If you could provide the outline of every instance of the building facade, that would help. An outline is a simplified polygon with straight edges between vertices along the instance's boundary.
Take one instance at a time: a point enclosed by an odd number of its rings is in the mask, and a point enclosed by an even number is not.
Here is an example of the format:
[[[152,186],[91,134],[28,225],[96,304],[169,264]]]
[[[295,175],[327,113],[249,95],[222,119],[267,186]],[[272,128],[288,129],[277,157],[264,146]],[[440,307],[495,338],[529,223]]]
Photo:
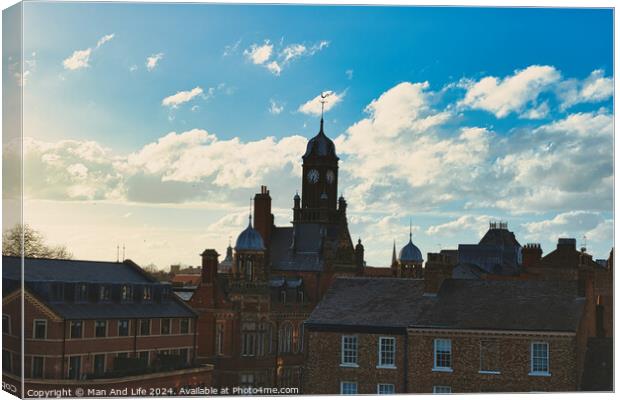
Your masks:
[[[161,387],[162,382],[168,382],[170,389],[211,383],[211,366],[196,364],[196,314],[171,292],[171,286],[155,281],[129,260],[121,263],[41,259],[24,259],[24,287],[21,282],[21,257],[3,257],[3,377],[18,387],[22,369],[21,339],[24,340],[23,365],[25,388],[33,390],[68,387],[108,389],[114,387]],[[21,316],[22,298],[24,310],[24,330],[21,338]]]

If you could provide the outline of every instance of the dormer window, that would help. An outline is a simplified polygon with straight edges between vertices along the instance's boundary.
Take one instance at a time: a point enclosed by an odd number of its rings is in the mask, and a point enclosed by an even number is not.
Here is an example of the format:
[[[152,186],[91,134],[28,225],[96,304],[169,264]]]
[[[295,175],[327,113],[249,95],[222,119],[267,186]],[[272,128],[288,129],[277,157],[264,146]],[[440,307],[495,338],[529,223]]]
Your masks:
[[[99,287],[99,301],[109,301],[110,299],[110,290],[109,286],[108,286],[103,285]]]
[[[144,287],[143,288],[143,301],[151,301],[152,299],[152,289],[150,286],[146,286]]]
[[[121,289],[121,300],[124,301],[130,301],[132,297],[132,289],[130,285],[123,285]]]
[[[87,301],[88,297],[88,288],[87,284],[83,283],[80,283],[76,285],[76,301],[79,302],[83,302]]]
[[[53,283],[52,286],[51,291],[51,295],[52,301],[62,301],[63,299],[64,288],[62,283]]]

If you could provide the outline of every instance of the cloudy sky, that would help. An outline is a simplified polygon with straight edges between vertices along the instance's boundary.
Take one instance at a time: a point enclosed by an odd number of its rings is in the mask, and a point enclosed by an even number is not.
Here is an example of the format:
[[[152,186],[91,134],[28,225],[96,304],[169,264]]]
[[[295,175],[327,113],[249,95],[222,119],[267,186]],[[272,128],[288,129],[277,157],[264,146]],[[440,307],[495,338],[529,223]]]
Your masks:
[[[50,242],[66,244],[78,259],[116,259],[116,244],[126,244],[126,255],[143,265],[198,264],[201,250],[214,247],[221,253],[246,225],[250,198],[263,183],[271,189],[277,225],[289,224],[294,193],[301,188],[301,158],[307,139],[317,134],[320,109],[316,96],[323,91],[333,91],[324,123],[341,159],[340,191],[348,199],[350,231],[354,239],[363,238],[368,265],[388,265],[394,239],[400,248],[407,242],[410,217],[414,240],[424,254],[464,243],[477,243],[491,220],[506,220],[521,243],[540,242],[545,253],[554,249],[558,236],[578,238],[598,258],[606,258],[613,242],[613,81],[612,14],[610,10],[318,7],[25,3],[24,68],[21,72],[14,57],[5,53],[10,90],[24,89],[25,221],[43,232]]]

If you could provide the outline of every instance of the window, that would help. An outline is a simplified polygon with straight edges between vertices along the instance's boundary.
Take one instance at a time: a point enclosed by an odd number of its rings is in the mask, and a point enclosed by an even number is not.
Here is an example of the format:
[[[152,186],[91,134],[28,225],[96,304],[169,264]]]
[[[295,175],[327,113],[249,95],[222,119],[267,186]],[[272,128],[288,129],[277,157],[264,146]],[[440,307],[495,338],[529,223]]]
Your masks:
[[[357,336],[342,336],[341,349],[341,365],[346,366],[353,366],[357,367]]]
[[[216,342],[215,346],[217,355],[223,355],[224,353],[223,349],[224,341],[224,327],[222,323],[218,323],[217,325],[216,323]]]
[[[436,394],[447,394],[452,393],[451,387],[447,386],[433,386],[433,393]]]
[[[95,321],[95,336],[98,337],[103,337],[107,336],[107,321],[103,320],[97,320],[99,321]]]
[[[139,353],[139,359],[144,363],[142,364],[146,367],[148,367],[149,363],[149,351],[142,351],[140,352]]]
[[[171,332],[171,320],[169,319],[161,319],[160,334],[163,335],[169,335]]]
[[[9,334],[11,333],[10,318],[8,315],[4,314],[3,313],[2,326],[2,330],[3,334]]]
[[[129,353],[127,352],[120,352],[122,353],[117,353],[117,358],[129,358]],[[163,352],[161,353],[168,354],[166,350],[165,352]]]
[[[531,345],[531,375],[549,375],[549,346],[547,342],[533,342]]]
[[[256,322],[243,322],[242,325],[242,356],[254,356],[256,353]]]
[[[88,288],[87,284],[83,283],[81,283],[76,285],[76,301],[79,302],[84,302],[88,300]]]
[[[382,395],[394,394],[395,392],[395,388],[394,384],[383,384],[381,383],[377,385],[377,394]]]
[[[146,285],[143,289],[143,301],[151,301],[152,299],[152,288],[147,286]]]
[[[81,357],[79,356],[71,356],[70,358],[69,356],[69,361],[68,378],[71,379],[79,379],[81,375]]]
[[[3,371],[12,372],[12,354],[10,351],[6,350],[3,349],[2,354],[3,352],[2,367]]]
[[[71,321],[70,324],[70,338],[82,338],[82,321]]]
[[[46,339],[47,337],[47,321],[45,320],[35,319],[34,321],[33,338],[38,339]]]
[[[291,353],[292,331],[292,324],[288,322],[284,322],[280,327],[279,334],[279,353]]]
[[[357,382],[341,381],[341,394],[346,395],[353,395],[357,394]]]
[[[499,341],[495,340],[480,340],[480,373],[492,373],[499,374],[500,369],[499,356]]]
[[[179,350],[179,356],[182,361],[183,364],[187,364],[188,362],[188,357],[189,353],[187,348],[184,348]]]
[[[297,302],[302,303],[304,302],[304,293],[302,289],[299,289],[297,293]]]
[[[140,320],[140,335],[142,336],[146,336],[150,335],[151,322],[150,319],[144,319]]]
[[[434,370],[445,371],[452,371],[452,364],[451,343],[451,339],[434,339]]]
[[[102,376],[105,372],[105,354],[96,354],[94,357],[93,373],[97,376]]]
[[[190,321],[188,318],[184,318],[180,320],[180,332],[181,334],[185,334],[189,333],[189,329]]]
[[[258,326],[257,339],[257,356],[263,356],[268,353],[271,353],[271,343],[272,329],[271,324],[263,320]]]
[[[102,301],[109,301],[110,299],[110,287],[108,286],[103,285],[99,287],[99,300]]]
[[[63,299],[64,292],[64,288],[62,283],[53,283],[52,286],[52,292],[51,297],[52,301],[62,301]]]
[[[395,347],[396,345],[394,337],[379,337],[379,360],[378,367],[395,367]]]
[[[254,383],[254,375],[252,374],[241,374],[240,377],[240,385],[247,388],[252,387]]]
[[[132,287],[129,285],[123,285],[121,289],[121,300],[124,301],[130,301],[132,297]]]
[[[129,336],[129,320],[119,320],[118,323],[118,336]]]
[[[32,357],[32,368],[31,377],[34,379],[39,379],[43,378],[44,368],[44,358],[42,357]]]

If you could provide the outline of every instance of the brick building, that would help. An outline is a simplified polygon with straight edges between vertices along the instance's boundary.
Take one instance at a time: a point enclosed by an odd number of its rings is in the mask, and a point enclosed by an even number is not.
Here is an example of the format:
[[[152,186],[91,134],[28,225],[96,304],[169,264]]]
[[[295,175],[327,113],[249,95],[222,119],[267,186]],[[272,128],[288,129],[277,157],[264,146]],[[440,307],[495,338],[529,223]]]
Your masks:
[[[23,370],[26,390],[75,387],[108,389],[115,387],[160,387],[165,384],[172,388],[211,383],[211,367],[195,363],[196,349],[196,314],[172,293],[170,285],[157,282],[130,260],[120,263],[70,260],[24,259],[23,288],[21,281],[21,258],[4,256],[3,262],[3,379],[20,388],[19,379],[22,369],[21,338],[24,339]],[[24,310],[24,326],[22,338],[21,323],[22,297]]]
[[[515,276],[484,274],[474,279],[452,279],[455,262],[451,254],[429,254],[424,271],[424,279],[364,278],[341,278],[336,281],[306,323],[308,356],[304,378],[304,393],[404,393],[486,392],[611,390],[611,361],[604,351],[610,348],[611,338],[593,338],[604,333],[597,318],[596,303],[609,284],[602,275],[596,283],[596,274],[611,274],[612,256],[605,271],[592,272],[591,256],[577,251],[577,261],[571,268],[565,265],[566,257],[559,257],[557,248],[546,260],[562,259],[563,268],[574,271],[564,279],[544,279],[544,275],[522,274]],[[568,242],[561,240],[559,253],[573,255],[571,248],[561,247]]]
[[[355,247],[349,234],[346,211],[347,203],[342,196],[338,197],[338,159],[333,142],[325,135],[321,118],[320,132],[308,142],[306,151],[302,158],[302,196],[296,194],[293,199],[292,226],[275,226],[271,206],[271,194],[264,185],[254,198],[253,222],[251,215],[247,227],[237,237],[234,248],[229,247],[225,260],[219,263],[219,255],[213,248],[202,252],[202,282],[188,301],[189,305],[199,313],[198,328],[198,357],[215,365],[215,383],[220,386],[261,386],[300,387],[305,353],[303,324],[336,277],[364,274],[364,248],[359,240]]]

